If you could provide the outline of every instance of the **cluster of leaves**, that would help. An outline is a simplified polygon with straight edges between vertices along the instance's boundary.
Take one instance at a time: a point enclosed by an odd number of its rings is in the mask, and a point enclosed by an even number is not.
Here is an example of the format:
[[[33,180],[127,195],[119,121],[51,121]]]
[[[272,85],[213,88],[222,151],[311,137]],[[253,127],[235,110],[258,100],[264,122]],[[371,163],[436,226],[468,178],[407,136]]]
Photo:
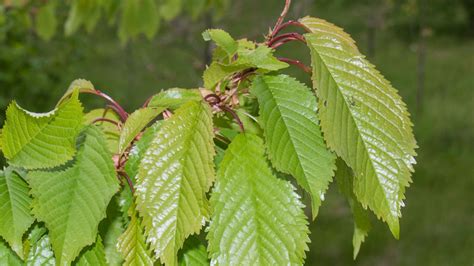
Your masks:
[[[25,264],[94,265],[152,265],[156,263],[171,265],[303,265],[309,241],[308,219],[305,215],[301,192],[310,196],[312,219],[316,218],[327,189],[334,176],[343,195],[347,198],[354,215],[354,257],[370,228],[369,210],[386,222],[395,237],[399,235],[399,221],[405,190],[411,180],[416,145],[406,107],[391,84],[361,55],[350,36],[340,28],[321,19],[306,17],[298,21],[278,22],[264,43],[233,39],[227,32],[216,29],[204,31],[203,38],[217,43],[212,62],[203,75],[205,89],[170,89],[153,96],[139,109],[129,114],[110,97],[95,89],[90,82],[83,80],[73,82],[54,110],[43,114],[28,112],[13,101],[7,110],[7,120],[1,132],[1,149],[9,165],[0,174],[0,235],[6,242],[0,241],[0,261],[10,265]],[[298,61],[274,57],[275,48],[293,39],[306,43],[310,50],[312,65],[310,69]],[[108,100],[107,108],[85,112],[78,98],[81,93],[94,94]],[[312,74],[313,90],[292,77],[276,72],[291,65],[298,66]],[[299,26],[307,33],[278,33],[288,26]]]
[[[83,26],[89,32],[93,30],[98,22],[103,19],[110,25],[117,24],[119,37],[123,43],[129,39],[137,36],[142,33],[151,39],[157,32],[162,21],[169,21],[184,12],[195,20],[211,8],[221,12],[228,6],[228,0],[143,0],[139,1],[135,0],[74,0],[65,2],[56,0],[40,1],[18,0],[20,1],[5,1],[4,6],[10,8],[25,8],[30,9],[35,19],[34,28],[38,35],[43,39],[48,40],[52,38],[56,32],[58,25],[63,21],[59,21],[58,14],[62,11],[68,9],[68,14],[64,24],[64,31],[66,35],[72,35]]]

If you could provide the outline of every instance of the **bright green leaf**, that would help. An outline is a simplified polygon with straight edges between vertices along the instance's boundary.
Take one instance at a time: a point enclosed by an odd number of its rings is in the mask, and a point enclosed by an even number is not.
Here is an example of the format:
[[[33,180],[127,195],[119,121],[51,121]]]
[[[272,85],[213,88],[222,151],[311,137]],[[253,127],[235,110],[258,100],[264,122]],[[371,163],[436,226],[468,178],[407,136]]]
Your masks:
[[[164,121],[159,131],[147,150],[141,162],[136,185],[137,208],[143,220],[146,236],[157,257],[166,265],[175,265],[177,261],[177,252],[182,246],[185,239],[190,235],[199,232],[208,214],[208,205],[206,194],[214,179],[214,167],[213,163],[214,151],[212,116],[210,108],[205,102],[189,102],[178,109],[172,117]]]
[[[22,262],[15,254],[0,237],[0,265],[17,266],[23,266]]]
[[[185,242],[182,250],[180,250],[179,259],[179,266],[206,266],[210,265],[206,248],[197,237],[191,235]]]
[[[256,77],[250,92],[256,95],[260,104],[260,122],[264,131],[270,160],[276,169],[282,172],[293,175],[301,186],[311,195],[313,220],[317,215],[318,209],[335,171],[335,155],[329,152],[323,139],[316,114],[317,110],[316,99],[309,88],[295,79],[285,75]]]
[[[125,259],[123,265],[129,265],[140,266],[153,265],[154,261],[151,255],[151,250],[149,250],[144,234],[144,232],[141,220],[138,216],[136,209],[133,202],[128,212],[130,218],[130,222],[126,230],[119,238],[117,243],[117,247],[120,251]]]
[[[209,41],[211,40],[215,42],[217,46],[221,47],[227,54],[229,58],[233,56],[237,51],[238,45],[237,41],[236,41],[232,38],[230,34],[221,29],[208,29],[202,33],[202,35],[205,41]]]
[[[273,55],[273,50],[264,45],[260,45],[255,49],[246,49],[248,48],[239,49],[238,55],[238,59],[228,64],[219,62],[214,62],[204,71],[203,78],[205,87],[209,89],[213,88],[219,81],[229,77],[233,74],[242,71],[246,69],[255,68],[261,73],[265,73],[282,69],[288,67],[288,64],[280,61],[275,57]]]
[[[94,244],[88,247],[83,250],[81,255],[78,258],[76,263],[74,263],[74,266],[105,266],[107,265],[105,257],[104,247],[101,240],[100,236],[97,236],[97,238]]]
[[[150,108],[142,108],[137,110],[130,115],[123,126],[120,137],[119,142],[119,153],[122,154],[133,140],[138,134],[140,132],[157,116],[165,109],[163,108],[154,108],[148,107]]]
[[[28,169],[54,167],[63,164],[72,158],[75,152],[75,140],[80,130],[83,115],[82,112],[82,106],[78,99],[77,90],[70,98],[66,100],[56,109],[48,113],[34,113],[26,111],[17,105],[16,102],[11,103],[6,112],[6,121],[2,133],[2,145],[3,152],[11,165],[22,167]]]
[[[111,198],[117,191],[118,185],[113,162],[107,149],[104,136],[96,127],[91,126],[84,129],[78,139],[78,151],[74,161],[66,168],[53,171],[35,171],[29,173],[28,178],[31,188],[31,193],[34,197],[33,204],[33,213],[39,221],[43,221],[48,229],[51,241],[58,265],[66,265],[75,259],[83,247],[92,244],[96,239],[99,223],[105,216],[107,206]]]
[[[353,180],[354,178],[352,170],[346,165],[343,160],[339,158],[337,161],[337,167],[336,178],[339,188],[348,201],[352,211],[354,219],[354,232],[352,241],[353,243],[353,258],[356,258],[361,246],[368,234],[371,228],[371,225],[368,213],[357,200],[356,196],[354,195],[353,188]]]
[[[108,216],[99,224],[99,234],[103,240],[104,249],[107,265],[112,266],[118,266],[123,264],[123,258],[117,247],[117,241],[121,234],[125,231],[124,224],[123,213],[121,212],[120,199],[120,194],[116,194],[112,199],[107,208],[106,215]],[[121,190],[129,191],[128,186]]]
[[[35,29],[37,33],[42,39],[46,40],[50,40],[55,34],[57,25],[57,21],[55,12],[56,6],[56,1],[52,0],[54,1],[49,1],[41,6],[38,10],[35,21],[36,25]]]
[[[355,176],[354,185],[355,194],[364,207],[368,206],[380,218],[387,222],[394,236],[399,237],[399,223],[398,218],[401,214],[405,189],[409,185],[413,168],[416,144],[412,131],[412,125],[405,105],[395,89],[390,84],[364,57],[356,48],[352,39],[341,29],[321,19],[306,17],[299,21],[312,32],[304,35],[311,51],[313,70],[313,81],[319,100],[319,115],[324,136],[329,147],[337,153],[354,171]]]
[[[0,172],[0,211],[1,215],[0,224],[0,236],[4,238],[9,244],[12,249],[23,259],[23,244],[22,239],[23,235],[35,220],[30,213],[31,197],[30,199],[28,185],[17,173],[13,172],[11,168],[7,168]]]
[[[288,182],[277,178],[273,175],[265,159],[263,141],[255,135],[247,133],[236,137],[230,145],[218,170],[217,181],[212,193],[211,200],[212,216],[207,237],[209,241],[208,249],[213,265],[302,265],[309,240],[307,222],[302,209],[304,207],[295,191],[294,187]]]
[[[198,101],[202,100],[202,96],[198,89],[190,89],[174,88],[162,91],[156,95],[152,97],[148,105],[150,107],[163,107],[169,109],[174,110],[178,108],[185,103],[189,101]]]

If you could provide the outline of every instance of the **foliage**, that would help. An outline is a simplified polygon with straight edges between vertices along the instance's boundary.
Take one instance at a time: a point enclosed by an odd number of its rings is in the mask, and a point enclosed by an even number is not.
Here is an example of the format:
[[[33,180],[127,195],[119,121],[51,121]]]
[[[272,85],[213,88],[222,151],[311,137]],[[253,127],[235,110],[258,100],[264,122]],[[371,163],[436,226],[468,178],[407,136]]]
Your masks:
[[[160,263],[167,265],[258,265],[303,264],[308,249],[309,231],[301,194],[309,193],[313,220],[317,215],[329,184],[335,177],[342,193],[348,200],[354,215],[354,257],[370,230],[369,210],[386,223],[396,238],[400,232],[398,224],[406,188],[411,180],[416,146],[405,105],[389,82],[361,55],[350,36],[341,29],[321,19],[309,17],[282,23],[291,1],[287,1],[284,11],[264,42],[258,43],[244,39],[236,40],[223,30],[209,29],[203,35],[204,39],[215,42],[213,61],[203,74],[205,88],[187,90],[174,88],[152,96],[136,111],[129,114],[113,99],[83,80],[73,82],[53,111],[43,114],[29,112],[12,103],[7,111],[7,119],[0,136],[1,149],[9,164],[0,175],[0,210],[7,214],[0,222],[0,260],[13,264],[25,261],[36,264],[54,260],[59,265],[102,265],[106,264],[149,265]],[[311,68],[294,59],[275,57],[275,50],[291,40],[306,43],[309,48],[312,64]],[[94,109],[84,115],[79,95],[92,94],[107,101],[106,109]],[[313,90],[279,70],[295,65],[312,76]],[[296,26],[307,33],[280,33],[289,26]]]
[[[156,35],[162,21],[168,22],[180,14],[185,13],[195,19],[196,19],[211,8],[221,12],[228,4],[228,0],[165,0],[161,1],[153,0],[103,0],[99,1],[91,0],[74,0],[65,2],[57,0],[41,1],[33,1],[26,0],[22,1],[7,1],[2,5],[7,8],[25,8],[31,11],[34,15],[34,28],[37,34],[44,40],[50,40],[55,34],[59,25],[64,23],[64,32],[68,37],[82,28],[89,32],[93,31],[95,27],[101,19],[106,21],[110,25],[118,25],[118,36],[123,43],[130,39],[144,33],[149,39]],[[66,8],[68,13],[65,21],[58,21],[59,16]]]

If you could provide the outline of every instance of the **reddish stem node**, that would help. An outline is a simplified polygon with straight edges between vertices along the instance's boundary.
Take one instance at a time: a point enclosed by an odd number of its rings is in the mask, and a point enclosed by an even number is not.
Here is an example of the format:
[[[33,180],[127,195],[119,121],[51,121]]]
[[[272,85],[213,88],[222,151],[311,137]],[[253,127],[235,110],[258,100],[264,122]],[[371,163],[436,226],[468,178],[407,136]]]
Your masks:
[[[282,30],[288,27],[289,26],[295,26],[299,27],[303,29],[307,32],[311,32],[310,31],[306,26],[301,23],[297,21],[291,20],[288,21],[282,24],[277,28],[276,28],[274,32],[274,36],[275,36]]]

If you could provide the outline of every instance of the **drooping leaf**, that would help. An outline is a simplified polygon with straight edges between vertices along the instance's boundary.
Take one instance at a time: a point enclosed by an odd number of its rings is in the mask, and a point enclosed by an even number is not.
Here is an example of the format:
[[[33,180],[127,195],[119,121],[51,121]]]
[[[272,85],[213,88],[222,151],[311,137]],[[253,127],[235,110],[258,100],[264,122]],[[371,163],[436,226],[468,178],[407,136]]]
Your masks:
[[[37,33],[42,39],[46,40],[50,40],[55,34],[57,25],[57,21],[55,11],[57,3],[53,0],[54,1],[49,1],[38,9],[38,12],[36,16],[35,23],[35,28]]]
[[[114,112],[110,110],[103,109],[102,107],[98,109],[94,109],[84,115],[84,120],[83,124],[88,125],[92,124],[98,127],[102,131],[105,136],[108,148],[111,153],[114,154],[118,153],[118,146],[120,135],[120,130],[118,126],[112,123],[105,121],[99,121],[96,119],[105,118],[115,122],[116,124],[121,125],[120,117]]]
[[[90,246],[86,247],[79,256],[76,263],[74,263],[74,266],[105,266],[107,265],[105,256],[104,247],[101,240],[100,236],[97,236],[95,243]]]
[[[13,102],[9,106],[6,112],[6,121],[2,133],[2,147],[4,155],[8,160],[10,165],[18,166],[29,169],[55,167],[65,163],[72,158],[75,152],[75,140],[80,130],[82,119],[82,106],[78,99],[77,90],[70,98],[66,100],[56,109],[48,113],[34,113],[26,111]]]
[[[119,153],[122,154],[129,145],[138,134],[142,130],[157,116],[165,109],[163,108],[153,108],[150,107],[146,108],[142,108],[137,110],[130,115],[123,126],[120,137],[119,142]]]
[[[335,166],[335,155],[329,152],[323,139],[316,114],[317,110],[316,99],[307,87],[295,79],[285,75],[269,76],[257,77],[254,81],[250,92],[256,95],[260,104],[260,122],[264,131],[270,160],[276,169],[282,172],[293,175],[301,186],[312,196],[312,210],[313,220],[317,215],[319,207],[330,182],[334,174]]]
[[[180,266],[206,266],[210,265],[210,261],[209,261],[207,253],[206,248],[196,236],[192,236],[185,241],[182,251],[180,249],[179,257],[178,261]]]
[[[202,35],[205,41],[209,41],[211,40],[215,42],[217,46],[221,47],[226,53],[228,57],[231,57],[237,52],[238,44],[230,35],[230,34],[221,29],[208,29],[202,33]]]
[[[107,149],[104,137],[97,127],[89,126],[84,129],[78,139],[78,151],[74,160],[67,168],[48,171],[34,171],[29,173],[28,177],[33,197],[33,213],[39,220],[44,222],[49,231],[50,238],[58,265],[67,265],[75,259],[83,247],[92,244],[96,239],[99,223],[105,216],[107,206],[112,196],[118,190],[118,184],[115,174],[114,164]]]
[[[276,178],[272,173],[264,157],[265,148],[261,139],[255,135],[246,133],[235,137],[226,152],[217,174],[217,181],[212,193],[211,200],[212,216],[207,237],[209,241],[208,249],[212,265],[299,265],[303,264],[308,241],[309,243],[307,221],[302,209],[303,205],[300,201],[295,189],[289,182]]]
[[[162,123],[161,121],[156,121],[153,125],[146,129],[141,137],[134,145],[130,151],[128,159],[125,165],[125,170],[127,174],[131,179],[134,184],[135,182],[135,178],[138,173],[139,167],[144,155],[154,138],[156,133],[158,132],[160,128]]]
[[[180,106],[190,101],[199,101],[203,99],[198,89],[171,88],[172,89],[165,90],[152,97],[148,105],[150,107],[160,107],[169,109],[174,110],[178,109]]]
[[[258,73],[265,73],[282,69],[288,67],[288,64],[280,61],[275,57],[273,55],[273,50],[263,44],[253,49],[243,48],[238,50],[238,58],[230,63],[214,62],[204,71],[203,78],[205,88],[211,89],[220,81],[230,76],[235,73],[252,68],[258,69]]]
[[[397,92],[383,76],[364,57],[356,48],[353,40],[341,29],[321,19],[306,17],[299,21],[312,32],[304,35],[311,51],[313,71],[313,81],[319,100],[319,115],[324,136],[329,147],[337,153],[354,171],[355,176],[354,185],[355,194],[364,207],[368,206],[380,218],[387,222],[394,236],[398,239],[399,231],[398,218],[401,214],[405,188],[409,185],[413,168],[416,144],[412,131],[412,126],[406,107]]]
[[[92,0],[72,0],[70,9],[69,14],[64,26],[66,35],[71,35],[77,31],[82,25],[86,26],[87,31],[91,32],[97,23],[100,18],[101,14],[101,8],[100,1]]]
[[[29,248],[28,254],[26,258],[26,265],[45,266],[55,265],[55,261],[54,254],[52,250],[50,242],[49,237],[46,233],[47,230],[43,227],[36,225],[31,231],[27,240]]]
[[[17,266],[22,266],[22,261],[16,255],[7,245],[0,237],[0,265]]]
[[[342,193],[347,199],[351,208],[353,214],[354,222],[354,232],[352,241],[353,245],[353,258],[355,259],[359,252],[361,245],[364,241],[368,234],[371,228],[371,225],[368,213],[357,200],[356,196],[354,195],[353,188],[353,180],[354,178],[352,170],[346,165],[342,159],[338,158],[336,162],[337,166],[336,178],[339,188]]]
[[[160,3],[159,8],[160,14],[163,19],[167,21],[168,21],[174,18],[179,14],[181,10],[183,5],[182,0],[165,0]]]
[[[177,261],[177,252],[182,246],[185,239],[191,234],[199,232],[208,214],[208,205],[206,194],[214,179],[214,169],[213,164],[214,150],[212,116],[209,106],[202,102],[189,102],[178,109],[172,117],[164,122],[147,150],[141,163],[137,177],[136,192],[137,208],[143,220],[146,236],[157,257],[166,265],[175,265]]]
[[[150,39],[154,36],[158,29],[160,24],[160,18],[158,10],[156,0],[144,0],[140,1],[132,0],[124,0],[122,6],[122,14],[118,34],[123,44],[128,38],[137,36],[138,34],[143,33]]]
[[[30,213],[31,198],[30,198],[29,193],[28,184],[16,173],[10,168],[7,168],[0,172],[0,211],[1,215],[0,222],[0,236],[4,238],[9,244],[12,249],[17,253],[20,258],[23,258],[23,247],[22,238],[24,234],[34,221],[34,219]]]
[[[120,236],[117,243],[117,247],[120,251],[125,260],[123,265],[134,265],[139,266],[153,265],[154,261],[151,255],[151,251],[148,246],[144,235],[144,231],[141,220],[137,214],[135,204],[132,203],[128,212],[130,218],[130,222],[127,227],[126,231]]]

